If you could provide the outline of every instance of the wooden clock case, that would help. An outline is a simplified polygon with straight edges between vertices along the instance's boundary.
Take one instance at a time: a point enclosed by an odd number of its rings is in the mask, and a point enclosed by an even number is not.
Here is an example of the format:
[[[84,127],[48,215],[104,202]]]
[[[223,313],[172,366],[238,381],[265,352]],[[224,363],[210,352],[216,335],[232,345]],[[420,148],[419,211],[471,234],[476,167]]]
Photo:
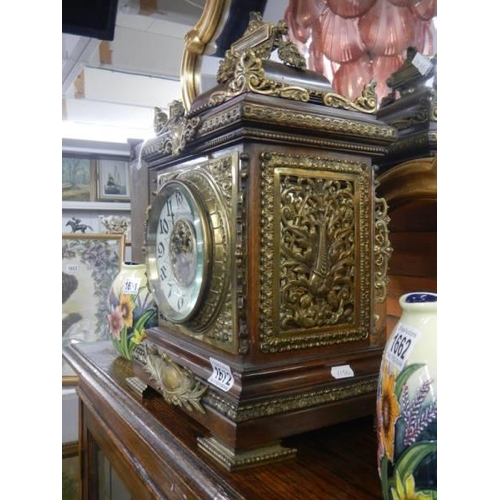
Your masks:
[[[390,333],[402,314],[399,298],[404,294],[418,290],[437,293],[437,55],[431,58],[424,58],[411,46],[407,52],[407,57],[401,68],[393,74],[387,82],[392,91],[381,103],[376,115],[381,119],[398,130],[398,140],[389,146],[387,155],[379,162],[376,177],[378,194],[387,201],[392,252],[388,277],[386,308],[380,314]]]
[[[271,26],[254,16],[244,37],[233,45],[219,69],[219,86],[195,100],[187,114],[178,101],[166,117],[158,109],[155,122],[158,136],[142,144],[140,159],[133,174],[132,227],[147,227],[149,210],[163,184],[170,179],[194,179],[208,208],[214,242],[212,287],[208,292],[203,314],[188,324],[173,324],[160,315],[159,327],[147,330],[147,338],[134,354],[135,388],[144,396],[149,389],[161,392],[166,401],[180,407],[209,431],[198,439],[199,447],[229,471],[293,457],[297,450],[281,447],[282,438],[373,413],[380,361],[386,335],[384,323],[377,321],[377,303],[385,299],[387,264],[392,250],[388,239],[386,203],[375,195],[375,160],[382,158],[396,138],[396,129],[375,117],[376,100],[372,84],[355,103],[333,93],[329,81],[307,70],[285,39],[286,25]],[[133,252],[145,251],[147,263],[153,256],[146,250],[145,237],[132,230]],[[227,387],[212,382],[219,366],[230,382]],[[286,64],[269,60],[274,48],[283,49]]]

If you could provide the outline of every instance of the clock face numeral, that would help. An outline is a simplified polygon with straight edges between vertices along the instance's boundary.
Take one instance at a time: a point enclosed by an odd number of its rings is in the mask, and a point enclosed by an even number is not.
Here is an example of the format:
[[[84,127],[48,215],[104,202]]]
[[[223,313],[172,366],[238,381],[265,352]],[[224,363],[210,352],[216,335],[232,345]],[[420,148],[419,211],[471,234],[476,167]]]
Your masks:
[[[173,321],[181,322],[190,315],[198,303],[202,288],[206,265],[205,256],[207,251],[205,237],[207,229],[201,211],[200,205],[192,191],[184,184],[178,181],[171,181],[162,188],[159,201],[161,205],[157,221],[155,240],[155,256],[160,298],[159,302],[165,304],[167,312],[166,316]]]
[[[175,191],[175,198],[177,205],[178,208],[181,207],[184,201],[184,199],[181,193],[177,191],[176,193]]]
[[[167,219],[164,218],[159,220],[159,224],[160,234],[168,235],[170,231],[169,223]]]
[[[161,241],[160,241],[157,246],[157,250],[156,252],[157,258],[161,258],[164,256],[165,252],[165,246],[163,242]]]
[[[163,281],[168,278],[168,272],[166,266],[162,265],[159,272],[160,278],[160,280]]]
[[[182,308],[184,304],[184,298],[182,297],[180,297],[177,303],[177,306],[179,311],[183,309]]]

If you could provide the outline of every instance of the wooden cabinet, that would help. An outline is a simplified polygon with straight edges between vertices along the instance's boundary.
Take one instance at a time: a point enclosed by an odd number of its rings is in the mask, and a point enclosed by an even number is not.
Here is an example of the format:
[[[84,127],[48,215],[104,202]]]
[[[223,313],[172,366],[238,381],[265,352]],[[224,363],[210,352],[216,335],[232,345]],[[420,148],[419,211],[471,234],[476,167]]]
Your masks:
[[[373,500],[382,498],[376,464],[376,438],[373,415],[287,438],[285,444],[298,450],[294,459],[230,473],[197,448],[197,439],[206,435],[207,431],[193,419],[177,408],[167,404],[159,394],[148,388],[141,397],[126,381],[135,375],[131,362],[118,357],[109,341],[90,344],[78,344],[67,347],[64,354],[79,376],[78,392],[80,417],[81,499],[101,499],[111,474],[118,476],[112,483],[120,495],[107,497],[122,500],[130,498],[135,500],[150,499],[299,499]]]
[[[437,156],[414,159],[401,163],[380,175],[378,193],[386,199],[388,206],[390,239],[393,250],[389,265],[388,278],[386,321],[387,331],[391,332],[402,313],[398,300],[402,295],[414,291],[425,291],[437,293]]]

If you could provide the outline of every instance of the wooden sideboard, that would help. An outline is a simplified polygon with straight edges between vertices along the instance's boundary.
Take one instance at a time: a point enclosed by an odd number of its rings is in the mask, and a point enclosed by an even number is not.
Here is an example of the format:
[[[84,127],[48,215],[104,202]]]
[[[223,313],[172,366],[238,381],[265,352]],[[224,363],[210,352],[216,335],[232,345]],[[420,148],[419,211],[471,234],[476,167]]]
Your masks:
[[[99,499],[104,478],[99,476],[99,461],[105,457],[134,500],[151,499],[252,499],[278,500],[299,499],[365,500],[382,499],[376,463],[377,443],[373,415],[286,438],[282,444],[297,449],[296,457],[277,463],[231,472],[221,467],[197,447],[197,438],[207,436],[207,431],[194,420],[174,406],[170,405],[157,393],[149,388],[142,394],[133,390],[126,380],[135,376],[132,363],[117,356],[110,341],[86,344],[74,344],[64,349],[64,355],[78,375],[79,419],[81,474],[80,499]]]

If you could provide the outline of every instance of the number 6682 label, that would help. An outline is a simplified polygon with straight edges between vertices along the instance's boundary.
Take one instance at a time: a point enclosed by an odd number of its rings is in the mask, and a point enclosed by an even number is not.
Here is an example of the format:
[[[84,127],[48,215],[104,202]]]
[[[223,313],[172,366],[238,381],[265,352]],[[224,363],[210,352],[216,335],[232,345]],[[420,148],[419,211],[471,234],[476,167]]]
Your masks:
[[[402,370],[421,334],[419,330],[407,325],[400,323],[390,340],[385,351],[385,358]]]

